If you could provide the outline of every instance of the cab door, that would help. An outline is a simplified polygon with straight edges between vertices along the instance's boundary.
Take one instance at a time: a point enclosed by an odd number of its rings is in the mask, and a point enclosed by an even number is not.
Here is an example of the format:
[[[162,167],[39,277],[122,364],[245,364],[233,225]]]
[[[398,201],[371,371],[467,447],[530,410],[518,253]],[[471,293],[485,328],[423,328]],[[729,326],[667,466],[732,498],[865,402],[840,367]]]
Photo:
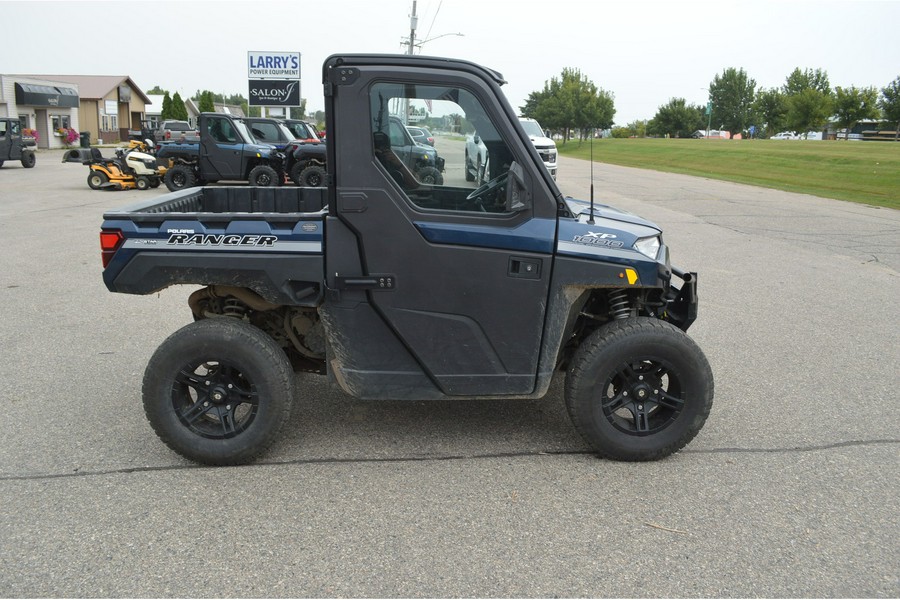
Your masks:
[[[231,120],[225,116],[203,115],[201,126],[206,127],[206,131],[201,133],[200,140],[200,165],[201,177],[206,180],[213,181],[224,179],[243,179],[243,139]]]
[[[555,202],[539,176],[510,117],[512,111],[490,86],[475,75],[439,70],[362,67],[352,82],[336,86],[330,98],[333,121],[328,125],[333,193],[326,239],[327,285],[334,291],[325,322],[332,340],[338,340],[330,365],[340,383],[355,395],[374,397],[418,397],[528,395],[535,387],[556,233]],[[412,181],[395,163],[403,161],[390,150],[390,121],[403,114],[446,134],[435,136],[435,147],[446,163],[442,186]],[[464,151],[466,130],[476,126],[489,148],[493,180],[490,187],[479,190],[465,179]]]

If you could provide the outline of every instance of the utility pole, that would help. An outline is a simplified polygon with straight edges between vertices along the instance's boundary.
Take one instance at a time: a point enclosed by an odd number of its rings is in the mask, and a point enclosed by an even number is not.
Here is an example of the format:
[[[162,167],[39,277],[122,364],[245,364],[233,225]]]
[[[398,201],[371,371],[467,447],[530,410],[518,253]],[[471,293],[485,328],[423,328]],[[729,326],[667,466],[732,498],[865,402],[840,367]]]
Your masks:
[[[416,12],[417,4],[417,0],[413,0],[412,8],[412,12],[410,16],[410,35],[408,45],[408,55],[414,55],[415,47],[415,33],[416,31],[418,18]],[[409,99],[405,97],[403,104],[403,110],[402,121],[404,125],[408,125],[409,103]]]
[[[412,8],[412,12],[410,16],[410,35],[408,49],[408,54],[413,56],[415,45],[415,34],[417,26],[417,20],[418,20],[416,12],[417,0],[413,0]]]

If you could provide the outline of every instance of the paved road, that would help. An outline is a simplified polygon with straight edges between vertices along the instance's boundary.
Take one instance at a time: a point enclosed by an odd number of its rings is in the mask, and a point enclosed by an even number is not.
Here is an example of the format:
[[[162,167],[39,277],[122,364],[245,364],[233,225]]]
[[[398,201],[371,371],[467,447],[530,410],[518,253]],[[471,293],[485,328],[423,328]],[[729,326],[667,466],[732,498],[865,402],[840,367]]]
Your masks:
[[[289,432],[261,462],[241,468],[198,468],[165,449],[145,423],[140,404],[141,376],[149,356],[167,335],[190,320],[185,290],[171,289],[146,298],[109,294],[101,283],[97,233],[102,211],[162,192],[98,192],[87,189],[85,167],[59,164],[59,153],[41,152],[32,171],[8,164],[0,170],[0,238],[5,242],[0,287],[6,317],[0,323],[0,596],[724,596],[899,596],[900,524],[897,513],[900,334],[898,323],[900,212],[736,185],[615,167],[596,168],[597,196],[662,224],[676,264],[700,272],[701,317],[690,331],[710,358],[716,378],[716,403],[706,427],[688,449],[662,462],[634,465],[593,458],[567,422],[559,382],[542,402],[363,403],[327,389],[315,378],[305,378]],[[559,184],[566,193],[587,197],[587,163],[562,159]]]

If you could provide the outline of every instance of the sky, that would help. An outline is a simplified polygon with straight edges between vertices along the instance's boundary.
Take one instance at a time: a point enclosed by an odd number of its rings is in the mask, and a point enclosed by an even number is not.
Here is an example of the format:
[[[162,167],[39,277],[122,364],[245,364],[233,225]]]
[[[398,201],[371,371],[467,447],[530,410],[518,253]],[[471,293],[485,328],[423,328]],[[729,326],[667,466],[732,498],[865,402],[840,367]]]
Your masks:
[[[675,97],[705,105],[712,77],[728,68],[743,68],[759,87],[780,87],[794,67],[826,70],[832,86],[884,87],[900,75],[900,1],[769,1],[521,0],[514,2],[491,0],[416,0],[418,54],[470,60],[501,72],[509,83],[502,89],[517,111],[529,94],[570,66],[615,96],[616,125],[653,117],[659,107]],[[247,96],[247,52],[300,52],[302,89],[309,110],[322,110],[321,65],[328,56],[339,53],[406,53],[413,0],[190,0],[20,1],[0,0],[0,8],[9,17],[0,40],[0,74],[128,75],[144,92],[158,85],[187,99],[200,89]]]

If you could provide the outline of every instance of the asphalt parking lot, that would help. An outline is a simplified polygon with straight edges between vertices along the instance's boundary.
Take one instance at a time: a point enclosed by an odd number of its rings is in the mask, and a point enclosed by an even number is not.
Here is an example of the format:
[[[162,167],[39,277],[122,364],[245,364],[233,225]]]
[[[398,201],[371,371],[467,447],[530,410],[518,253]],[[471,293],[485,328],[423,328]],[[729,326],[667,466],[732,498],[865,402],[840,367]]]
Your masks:
[[[183,288],[140,297],[109,293],[102,284],[98,235],[103,211],[166,191],[91,191],[83,165],[61,163],[61,151],[42,151],[33,170],[8,162],[0,171],[0,238],[4,243],[0,290],[5,316],[0,323],[0,597],[92,597],[467,596],[490,597],[897,597],[900,593],[900,518],[896,507],[900,480],[900,324],[900,212],[690,177],[599,165],[594,175],[597,198],[661,224],[675,265],[699,272],[700,317],[690,331],[710,360],[717,383],[713,411],[703,431],[683,452],[654,464],[622,464],[595,459],[568,423],[559,380],[543,401],[367,402],[353,400],[304,374],[288,430],[262,461],[237,468],[201,468],[180,458],[158,441],[144,418],[139,390],[145,364],[160,342],[191,319]],[[561,159],[559,184],[563,192],[586,199],[590,182],[587,162]]]

